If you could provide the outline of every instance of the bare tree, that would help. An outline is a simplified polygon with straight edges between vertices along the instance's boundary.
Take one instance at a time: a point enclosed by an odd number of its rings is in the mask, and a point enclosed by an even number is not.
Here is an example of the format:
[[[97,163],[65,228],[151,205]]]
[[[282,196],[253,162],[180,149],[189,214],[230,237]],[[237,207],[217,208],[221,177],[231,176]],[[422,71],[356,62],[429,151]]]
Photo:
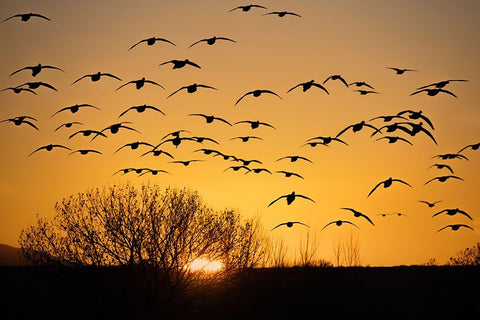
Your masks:
[[[478,242],[473,246],[457,253],[455,257],[450,257],[449,262],[450,265],[459,266],[479,266],[480,264],[480,242]]]
[[[352,231],[347,239],[340,238],[332,244],[336,266],[361,266],[360,249],[359,240],[358,236],[354,237]]]

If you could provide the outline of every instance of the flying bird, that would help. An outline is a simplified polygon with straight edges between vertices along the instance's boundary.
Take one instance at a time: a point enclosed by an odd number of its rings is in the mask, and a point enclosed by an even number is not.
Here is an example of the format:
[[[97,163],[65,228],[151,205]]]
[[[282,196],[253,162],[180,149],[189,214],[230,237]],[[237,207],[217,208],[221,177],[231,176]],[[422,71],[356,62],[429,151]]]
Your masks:
[[[142,154],[141,156],[144,156],[150,153],[152,153],[153,156],[161,156],[159,155],[164,154],[172,159],[174,159],[174,157],[169,153],[163,150],[157,149],[155,148]]]
[[[199,143],[203,143],[205,141],[214,142],[212,143],[219,144],[216,140],[213,139],[208,137],[197,136],[193,136],[189,138],[193,141],[195,141]]]
[[[331,143],[332,141],[336,141],[344,144],[348,146],[348,144],[344,141],[338,138],[330,137],[331,136],[326,137],[322,136],[316,136],[318,137],[311,138],[306,141],[307,143],[313,140],[317,140],[318,139],[322,140],[321,144],[327,145]]]
[[[449,160],[458,158],[459,159],[463,159],[467,160],[469,159],[465,156],[461,154],[458,153],[454,154],[449,153],[445,154],[439,154],[432,157],[433,158],[440,158],[443,160]]]
[[[157,169],[143,168],[142,172],[143,171],[146,171],[138,175],[141,176],[142,176],[148,173],[151,173],[153,175],[157,175],[159,173],[163,173],[172,174],[169,172],[161,169]]]
[[[180,130],[179,130],[169,133],[162,138],[161,140],[162,140],[170,136],[176,137],[180,137],[180,134],[183,132],[191,133],[190,131],[186,130],[182,130],[184,129]]]
[[[76,83],[85,78],[90,77],[90,78],[92,82],[96,82],[100,80],[102,76],[110,77],[118,80],[121,81],[122,79],[110,73],[106,73],[98,72],[97,73],[91,74],[87,74],[81,77],[74,81],[71,85],[75,84]]]
[[[458,79],[449,79],[451,80],[446,80],[434,83],[417,88],[417,90],[424,89],[429,87],[442,88],[449,84],[451,82],[467,82],[470,80]]]
[[[37,95],[37,93],[36,92],[32,90],[27,88],[15,87],[8,87],[1,90],[2,91],[11,90],[14,92],[12,93],[18,94],[25,91],[26,92],[28,92]]]
[[[102,154],[101,152],[96,150],[90,149],[80,149],[73,151],[68,155],[70,155],[78,152],[79,154],[83,155],[87,155],[89,153],[93,153]]]
[[[114,134],[118,133],[119,129],[122,128],[140,133],[139,131],[135,129],[125,125],[124,124],[128,123],[128,124],[132,122],[119,122],[121,123],[116,123],[106,127],[107,128],[102,129],[101,132],[102,133],[105,131],[110,130],[111,135],[112,134]],[[92,141],[96,138],[99,134],[98,134],[92,138]]]
[[[285,156],[278,159],[275,161],[279,161],[283,159],[290,159],[290,162],[295,162],[299,160],[303,160],[308,162],[313,163],[312,161],[307,158],[306,158],[302,156],[295,155],[291,155],[289,156]]]
[[[203,117],[206,121],[206,123],[211,123],[215,120],[217,120],[225,123],[229,125],[230,126],[232,126],[232,124],[224,119],[222,118],[211,115],[208,115],[196,113],[194,114],[189,114],[189,116],[199,116]]]
[[[174,64],[173,65],[172,69],[179,69],[184,67],[187,65],[189,65],[197,68],[201,68],[199,65],[187,59],[183,60],[171,60],[164,62],[158,65],[161,66],[170,63]]]
[[[349,224],[354,226],[358,228],[359,228],[358,226],[353,223],[349,221],[343,220],[336,220],[338,221],[333,221],[325,225],[321,230],[321,231],[325,229],[326,227],[330,225],[335,224],[338,226],[340,226],[345,223],[345,224]]]
[[[289,15],[300,17],[302,16],[298,14],[293,12],[285,11],[273,11],[275,12],[270,12],[262,15],[276,15],[281,18],[286,16]]]
[[[97,110],[99,110],[101,109],[97,107],[89,104],[76,104],[71,106],[65,107],[57,111],[53,114],[50,116],[52,117],[61,112],[69,110],[71,113],[75,113],[79,111],[80,108],[93,108]]]
[[[450,95],[457,98],[457,96],[453,93],[447,90],[442,89],[438,88],[433,88],[431,89],[427,88],[425,89],[419,90],[412,93],[409,95],[412,96],[418,94],[422,92],[426,92],[428,96],[435,96],[439,93],[442,92]]]
[[[468,228],[469,229],[474,230],[473,228],[467,225],[463,224],[451,224],[437,230],[436,232],[439,232],[449,227],[450,227],[452,231],[456,231],[459,230],[460,227]]]
[[[43,87],[45,87],[55,91],[58,91],[55,87],[47,83],[38,81],[36,82],[27,82],[21,85],[17,86],[17,88],[24,87],[22,86],[26,86],[30,89],[36,89],[42,86]]]
[[[240,9],[244,12],[248,12],[249,11],[253,8],[256,8],[267,9],[266,7],[259,5],[253,4],[249,4],[251,5],[239,6],[228,11],[229,12],[231,12]]]
[[[115,172],[112,176],[118,173],[123,172],[121,173],[126,174],[130,172],[134,172],[140,175],[145,168],[124,168]]]
[[[362,82],[356,81],[358,82],[353,82],[348,84],[348,86],[353,86],[351,85],[358,87],[366,86],[367,87],[373,90],[375,89],[370,85],[365,82],[361,81]]]
[[[382,119],[384,123],[385,122],[389,122],[392,121],[392,120],[397,118],[405,120],[407,120],[408,119],[402,116],[397,114],[398,115],[396,115],[378,116],[371,119],[368,121],[372,121],[378,119]]]
[[[461,214],[465,216],[471,220],[473,220],[473,219],[468,213],[464,211],[459,209],[460,208],[456,208],[454,209],[445,209],[438,212],[433,215],[432,217],[434,217],[444,212],[448,215],[451,216],[453,216],[457,214],[457,213]]]
[[[405,111],[401,111],[396,115],[399,116],[400,116],[408,113],[408,117],[413,120],[423,119],[431,128],[433,131],[434,129],[434,127],[430,119],[423,114],[421,110],[420,111],[404,110]]]
[[[383,139],[387,139],[390,144],[396,143],[398,141],[403,141],[411,145],[414,145],[411,142],[401,137],[397,136],[386,136],[376,139],[376,141]]]
[[[145,110],[150,109],[159,112],[164,115],[166,115],[164,112],[157,108],[153,106],[146,105],[144,104],[145,105],[133,106],[131,107],[122,112],[118,117],[119,118],[128,112],[132,110],[134,110],[138,112],[139,113],[143,113]]]
[[[238,139],[242,141],[243,142],[247,142],[251,139],[254,139],[263,140],[263,138],[255,136],[237,136],[239,137],[234,137],[228,140],[233,140]]]
[[[245,97],[250,94],[254,96],[255,97],[259,97],[261,94],[266,93],[274,95],[281,99],[282,99],[279,95],[272,91],[270,90],[258,89],[246,93],[237,100],[234,105],[236,105]]]
[[[464,181],[464,179],[454,175],[449,175],[445,176],[441,176],[435,177],[427,181],[424,185],[425,185],[435,180],[438,180],[440,182],[444,182],[448,180],[449,179],[456,179]]]
[[[196,140],[190,137],[185,137],[175,136],[174,138],[168,139],[163,141],[158,144],[155,148],[157,148],[161,145],[165,143],[170,142],[177,148],[181,143],[183,141],[188,140],[192,141],[196,141]]]
[[[171,161],[169,162],[172,163],[177,163],[185,165],[183,166],[188,166],[191,164],[189,163],[195,162],[204,161],[206,160],[202,160],[192,159],[194,160],[179,161],[181,160]]]
[[[458,154],[463,151],[469,148],[472,150],[478,150],[480,147],[480,141],[479,143],[473,144],[468,145],[459,150],[457,153]]]
[[[437,145],[437,143],[434,137],[431,132],[423,127],[423,122],[418,123],[406,122],[400,122],[397,124],[405,124],[411,126],[411,129],[408,129],[406,130],[401,127],[398,128],[401,129],[406,132],[411,136],[415,136],[417,133],[422,132],[425,134]]]
[[[289,177],[290,177],[294,176],[299,178],[304,179],[301,175],[293,172],[281,170],[277,171],[274,172],[276,173],[280,173],[284,174],[284,176],[288,178]]]
[[[374,224],[370,218],[366,215],[352,208],[346,208],[344,207],[340,209],[347,210],[351,211],[354,215],[354,217],[362,217],[364,218],[373,225],[375,225]]]
[[[314,200],[306,196],[299,194],[297,194],[293,191],[292,193],[285,195],[283,195],[270,202],[267,207],[271,206],[273,204],[277,201],[283,198],[285,198],[288,206],[289,205],[297,198],[297,197],[302,198],[315,202]]]
[[[137,80],[133,80],[126,83],[120,86],[116,89],[116,91],[125,86],[129,84],[135,84],[137,90],[142,89],[140,88],[144,87],[145,83],[148,83],[161,87],[162,89],[166,89],[164,87],[156,82],[149,80],[145,79],[145,77],[140,78],[142,79]]]
[[[294,224],[298,224],[303,225],[307,227],[309,227],[309,226],[301,222],[297,221],[289,222],[291,221],[287,222],[281,223],[276,226],[269,231],[272,231],[277,228],[283,225],[287,226],[289,228],[293,227]]]
[[[70,135],[69,138],[70,139],[76,135],[79,134],[83,134],[81,135],[86,137],[91,136],[89,135],[93,134],[97,135],[95,137],[98,135],[102,136],[106,138],[107,136],[103,133],[99,131],[93,130],[80,130]]]
[[[63,148],[68,150],[72,150],[71,149],[65,146],[57,144],[49,144],[38,148],[29,154],[29,156],[30,156],[39,151],[45,149],[47,151],[52,151],[54,147],[55,148]]]
[[[315,87],[319,88],[328,94],[330,94],[329,93],[325,87],[318,83],[314,82],[314,80],[310,80],[310,81],[298,84],[288,90],[287,93],[288,93],[296,88],[301,86],[302,87],[302,91],[305,92],[311,88],[312,86]]]
[[[198,88],[206,88],[215,90],[219,90],[218,89],[211,86],[200,84],[194,83],[194,84],[186,86],[184,86],[178,89],[166,97],[169,98],[178,92],[184,89],[186,89],[188,93],[192,93],[196,92]]]
[[[255,159],[249,159],[235,158],[237,159],[233,159],[235,160],[233,161],[240,162],[245,166],[247,166],[251,164],[252,163],[264,164],[260,161]]]
[[[25,22],[29,21],[31,17],[38,17],[44,19],[48,21],[51,21],[51,19],[43,15],[36,13],[24,13],[20,14],[16,14],[9,17],[3,20],[2,22],[4,22],[10,19],[14,18],[19,17],[21,21]]]
[[[271,174],[273,173],[269,170],[265,168],[251,168],[250,170],[245,173],[246,174],[250,173],[248,172],[253,172],[259,174],[257,173],[265,172],[269,174]]]
[[[323,83],[324,85],[327,81],[332,80],[340,80],[348,89],[349,85],[348,84],[341,75],[331,75],[333,76],[329,76],[326,80],[325,79]]]
[[[437,203],[443,202],[440,200],[432,202],[427,201],[423,200],[420,200],[418,201],[425,204],[430,208],[434,207]]]
[[[214,37],[203,39],[195,42],[188,47],[189,48],[190,48],[197,44],[202,42],[206,42],[208,45],[212,45],[216,43],[217,40],[224,40],[236,43],[236,41],[232,39],[224,37],[218,37],[214,36]]]
[[[453,175],[454,171],[453,170],[449,165],[445,164],[433,164],[428,168],[436,167],[437,169],[441,169],[445,168],[449,170]]]
[[[150,46],[154,45],[157,41],[161,42],[165,42],[175,46],[175,44],[169,40],[162,38],[155,37],[151,37],[151,38],[144,39],[139,41],[133,45],[128,49],[128,51],[132,49],[138,45],[144,42],[146,42],[148,46]]]
[[[277,129],[275,127],[269,124],[264,122],[256,121],[242,120],[244,121],[239,121],[234,124],[245,123],[249,123],[252,129],[260,128],[258,127],[261,125],[273,128],[273,129]]]
[[[405,69],[399,68],[391,67],[387,67],[385,68],[393,70],[397,73],[396,74],[400,75],[406,73],[404,72],[413,71],[418,71],[418,70],[403,68]]]
[[[338,137],[349,129],[352,128],[352,130],[354,133],[359,131],[363,129],[364,127],[368,127],[376,131],[375,132],[375,133],[380,131],[375,126],[368,124],[364,121],[361,121],[361,122],[354,124],[348,126],[339,132],[335,137],[335,138],[339,138]]]
[[[7,122],[13,122],[15,126],[19,126],[22,124],[26,124],[32,127],[37,130],[39,130],[37,126],[30,121],[29,120],[37,121],[38,120],[34,118],[29,116],[18,116],[20,117],[16,117],[7,119],[0,121],[0,123]]]
[[[394,179],[391,177],[387,179],[378,183],[369,193],[367,196],[368,197],[381,185],[383,185],[384,188],[387,188],[391,186],[393,182],[399,182],[404,184],[410,187],[412,187],[410,184],[400,179]]]
[[[32,72],[32,76],[34,77],[41,72],[41,70],[45,69],[49,69],[58,70],[64,72],[66,72],[65,71],[57,67],[52,66],[48,65],[43,65],[39,63],[38,65],[34,66],[28,66],[17,70],[11,73],[10,76],[11,76],[23,70],[28,70],[29,68]]]
[[[132,151],[133,150],[137,150],[140,145],[146,145],[151,147],[153,148],[155,147],[151,144],[146,142],[136,141],[137,142],[128,143],[124,145],[117,149],[114,153],[116,153],[122,149],[126,147],[130,147]]]
[[[232,169],[234,171],[240,171],[238,170],[243,169],[247,170],[247,172],[251,170],[251,169],[246,166],[242,165],[240,166],[231,166],[227,168],[224,170],[222,171],[224,172],[228,170],[228,169]]]
[[[380,93],[375,91],[369,90],[355,90],[353,91],[358,92],[361,94],[359,95],[375,94],[380,94]]]

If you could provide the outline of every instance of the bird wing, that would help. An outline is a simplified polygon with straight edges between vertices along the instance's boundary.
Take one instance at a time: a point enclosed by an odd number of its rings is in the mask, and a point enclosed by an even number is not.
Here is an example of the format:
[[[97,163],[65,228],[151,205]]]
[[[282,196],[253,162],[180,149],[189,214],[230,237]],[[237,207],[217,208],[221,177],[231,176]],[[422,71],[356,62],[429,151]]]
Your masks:
[[[338,79],[342,81],[341,82],[345,83],[343,84],[346,85],[346,87],[349,87],[348,83],[343,79],[344,78],[340,76]]]
[[[411,187],[412,187],[410,184],[402,180],[398,179],[392,179],[392,181],[395,181],[400,182]]]
[[[323,90],[324,91],[328,94],[329,94],[329,93],[325,87],[320,84],[316,83],[312,83],[312,86],[314,86]]]
[[[467,225],[463,224],[459,224],[459,226],[465,227],[470,229],[473,230],[475,230],[473,228]]]
[[[201,69],[201,66],[193,62],[189,61],[185,62],[190,65]]]
[[[118,117],[119,118],[125,114],[129,111],[133,109],[136,109],[136,107],[131,107],[121,113]]]
[[[236,41],[232,39],[224,37],[218,37],[215,39],[220,40],[225,40],[230,41],[236,43]]]
[[[145,83],[148,83],[156,85],[162,88],[163,89],[165,89],[162,85],[156,82],[149,80],[145,80]]]
[[[50,21],[52,20],[47,17],[40,14],[34,13],[32,13],[31,16],[34,16],[39,17],[45,19],[49,21]]]
[[[348,126],[339,132],[335,137],[336,138],[337,138],[346,131],[350,128],[354,126],[352,125],[350,125]]]
[[[76,83],[86,77],[89,77],[91,75],[85,75],[81,77],[76,80],[72,83],[70,84],[72,85]]]
[[[188,48],[190,48],[199,43],[205,41],[209,40],[207,39],[203,39],[198,41],[197,41],[190,45]]]
[[[367,196],[368,198],[382,183],[383,185],[384,181],[379,182],[372,190],[371,190]]]
[[[412,93],[409,95],[412,96],[422,92],[427,91],[427,89],[421,89],[423,90],[419,90]]]
[[[451,225],[446,225],[448,226],[443,227],[436,231],[436,233],[441,231],[449,227],[451,227]]]
[[[281,223],[279,224],[270,230],[271,231],[272,231],[277,228],[283,225],[286,225],[288,223]]]
[[[282,99],[278,94],[270,90],[261,90],[262,93],[269,93],[274,95],[280,98],[281,99]]]
[[[298,84],[288,90],[287,93],[288,93],[298,87],[302,85],[302,83]]]
[[[221,121],[231,126],[232,126],[232,124],[226,120],[222,118],[218,117],[214,117],[214,119]]]
[[[59,110],[50,116],[52,117],[57,114],[63,111],[69,110],[71,109],[71,105],[70,107],[65,107]]]
[[[283,198],[286,198],[287,196],[288,195],[285,195],[281,196],[277,198],[274,200],[269,204],[268,205],[267,207],[271,206],[273,204],[277,201]]]
[[[153,106],[146,106],[146,109],[151,109],[156,111],[159,112],[165,116],[167,115],[164,113],[164,112],[157,108]]]
[[[182,87],[178,89],[172,93],[168,96],[166,97],[168,98],[172,96],[178,92],[183,89],[184,89],[188,88],[185,86],[183,87]]]
[[[323,83],[324,84],[333,77],[331,76],[330,76],[324,80]]]
[[[11,73],[9,76],[11,76],[23,70],[30,69],[33,67],[25,67],[20,69],[19,69]]]
[[[298,159],[301,159],[307,161],[311,163],[314,163],[312,161],[305,157],[299,156]]]
[[[200,84],[198,84],[197,87],[207,88],[211,89],[218,90],[217,88],[211,86]]]
[[[134,83],[134,81],[130,81],[120,86],[116,89],[116,91],[125,86],[129,84]]]
[[[428,85],[422,86],[417,88],[417,90],[421,90],[435,85],[438,83],[433,83]]]
[[[146,41],[149,39],[145,39],[141,40],[136,43],[130,47],[127,51],[131,50],[132,49],[141,43]]]
[[[437,145],[437,143],[435,139],[431,133],[426,129],[422,127],[421,130],[423,132],[432,139],[435,144]]]
[[[276,130],[276,128],[274,126],[264,122],[260,122],[259,124],[269,127],[270,127]]]
[[[24,121],[26,120],[22,121],[22,123],[25,123],[29,125],[38,130],[39,130],[37,126],[35,126],[32,122],[28,121]]]
[[[101,73],[101,76],[106,76],[114,78],[120,81],[123,80],[118,77],[112,74],[108,73]]]
[[[53,147],[58,147],[63,148],[69,150],[71,150],[71,148],[61,145],[57,144],[53,145]]]
[[[366,215],[362,213],[360,213],[360,217],[361,215],[363,217],[373,225],[374,225],[373,221]]]
[[[161,38],[155,38],[155,41],[162,41],[170,44],[174,46],[176,46],[174,43],[167,39]]]
[[[42,68],[47,69],[51,69],[58,70],[64,72],[66,72],[62,69],[54,66],[50,66],[46,65],[47,66],[42,66]]]
[[[457,210],[457,212],[461,214],[466,216],[467,217],[471,220],[473,220],[473,218],[466,212],[462,210]]]
[[[236,105],[246,96],[250,94],[253,94],[253,91],[249,92],[240,97],[235,103],[234,105]]]
[[[446,165],[443,166],[448,169],[452,174],[454,173],[453,169],[450,167],[452,166]]]
[[[450,95],[452,95],[452,96],[457,98],[457,96],[453,93],[447,90],[441,89],[438,91],[446,93]]]
[[[21,14],[16,14],[14,15],[13,15],[3,20],[2,22],[4,22],[15,17],[20,17],[23,15]]]
[[[38,151],[39,151],[46,148],[46,146],[41,146],[43,147],[40,147],[35,150],[28,155],[29,156],[30,156],[37,152]]]
[[[295,197],[298,197],[303,198],[309,200],[313,202],[315,202],[314,200],[306,196],[300,194],[296,194]]]
[[[397,137],[397,139],[404,141],[409,144],[412,145],[413,145],[411,142],[406,139],[401,137]]]
[[[434,127],[432,123],[429,118],[423,115],[420,115],[420,118],[424,120],[433,130],[434,128]]]

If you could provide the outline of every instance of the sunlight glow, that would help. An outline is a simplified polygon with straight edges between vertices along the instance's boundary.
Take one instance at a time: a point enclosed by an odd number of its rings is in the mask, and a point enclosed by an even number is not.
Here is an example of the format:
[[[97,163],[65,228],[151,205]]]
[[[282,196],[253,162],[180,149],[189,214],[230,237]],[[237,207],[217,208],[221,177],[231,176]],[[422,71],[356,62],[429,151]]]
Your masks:
[[[223,267],[223,263],[219,261],[213,261],[206,258],[198,258],[194,260],[193,260],[188,267],[193,271],[200,271],[212,273],[210,272],[216,272],[220,271]]]

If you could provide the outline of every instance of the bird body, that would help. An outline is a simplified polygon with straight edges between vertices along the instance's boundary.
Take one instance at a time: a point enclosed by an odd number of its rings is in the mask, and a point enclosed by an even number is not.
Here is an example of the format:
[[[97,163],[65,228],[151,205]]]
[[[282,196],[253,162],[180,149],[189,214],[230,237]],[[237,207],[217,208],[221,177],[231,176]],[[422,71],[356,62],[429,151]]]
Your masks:
[[[456,179],[464,181],[464,179],[454,175],[449,175],[445,176],[441,176],[435,177],[427,181],[424,185],[425,185],[435,180],[438,180],[440,182],[444,182],[448,180],[449,179]]]
[[[162,85],[156,82],[149,80],[148,80],[144,77],[140,78],[142,79],[134,80],[130,81],[120,86],[116,89],[116,91],[129,84],[135,84],[137,90],[139,90],[144,87],[145,84],[147,83],[155,85],[160,87],[163,89],[165,89]]]
[[[298,224],[303,225],[307,227],[309,227],[309,226],[301,222],[297,221],[296,221],[289,222],[291,221],[287,222],[281,223],[276,226],[269,231],[272,231],[277,228],[283,225],[287,226],[289,228],[293,227],[294,224]]]
[[[445,209],[440,211],[436,213],[431,217],[433,217],[437,216],[442,213],[445,212],[447,215],[452,216],[456,215],[457,213],[461,214],[465,216],[471,220],[473,220],[471,216],[466,212],[462,210],[458,209],[460,208],[457,208],[453,209]]]
[[[128,51],[132,49],[138,45],[144,42],[149,46],[150,46],[154,45],[157,41],[161,42],[165,42],[175,46],[175,44],[169,40],[163,38],[155,37],[151,37],[139,41],[133,45],[128,49]]]
[[[113,78],[120,81],[122,80],[118,77],[110,73],[106,73],[98,72],[97,73],[91,74],[87,74],[75,80],[71,85],[75,84],[76,83],[85,78],[90,77],[90,78],[92,82],[96,82],[100,80],[102,76],[105,76]]]
[[[367,221],[373,225],[374,225],[373,221],[366,215],[354,209],[350,208],[342,208],[340,209],[351,211],[354,215],[354,217],[362,217],[366,219]]]
[[[410,184],[400,179],[394,179],[391,177],[387,179],[383,181],[382,181],[375,185],[375,187],[371,190],[367,196],[368,198],[379,186],[383,185],[384,188],[387,188],[391,186],[393,182],[399,182],[404,184],[410,187],[412,187]]]
[[[343,224],[348,224],[352,225],[357,228],[359,228],[358,226],[353,223],[349,221],[343,220],[335,220],[337,221],[333,221],[325,225],[321,230],[321,231],[323,230],[330,225],[335,224],[335,225],[340,227]]]
[[[474,230],[473,228],[467,225],[463,224],[451,224],[437,230],[436,232],[439,232],[449,227],[450,227],[452,231],[456,231],[460,229],[462,227],[467,228],[473,230]]]
[[[183,60],[171,60],[164,62],[158,65],[161,66],[170,63],[172,63],[173,66],[172,69],[179,69],[184,67],[187,65],[189,65],[197,68],[201,68],[199,65],[187,59]]]
[[[273,129],[277,129],[275,127],[267,123],[258,121],[259,120],[255,121],[243,120],[245,121],[239,121],[234,124],[245,123],[249,123],[252,129],[260,128],[258,127],[261,125],[273,128]]]
[[[57,67],[52,66],[48,65],[43,65],[39,63],[40,64],[38,64],[34,66],[28,66],[17,70],[11,73],[10,76],[11,76],[23,70],[27,70],[30,69],[32,73],[33,78],[34,77],[38,74],[44,69],[51,69],[58,70],[64,72],[66,72],[65,71]]]
[[[200,84],[194,83],[194,84],[186,86],[184,86],[178,89],[166,97],[169,98],[178,92],[185,89],[188,93],[192,93],[196,92],[198,88],[206,88],[215,90],[219,90],[218,89],[211,86]]]
[[[278,94],[270,90],[261,89],[257,89],[246,93],[243,95],[236,101],[234,105],[236,106],[242,99],[248,95],[251,95],[255,97],[259,97],[260,96],[264,93],[266,93],[274,95],[281,99],[282,99]]]
[[[296,88],[301,86],[302,87],[302,91],[305,92],[311,88],[312,86],[315,87],[319,88],[328,94],[330,94],[329,93],[325,87],[320,84],[315,82],[314,80],[310,80],[310,81],[298,84],[295,86],[289,89],[287,92],[288,93]]]
[[[300,194],[296,194],[295,191],[292,191],[292,193],[285,195],[283,195],[270,202],[267,207],[269,207],[277,201],[283,198],[285,198],[287,203],[287,205],[289,205],[298,197],[306,199],[310,201],[315,202],[314,200],[306,196]]]
[[[22,22],[26,22],[30,20],[31,17],[38,17],[44,19],[48,21],[51,21],[51,19],[43,15],[36,13],[22,13],[20,14],[16,14],[9,17],[3,20],[2,22],[4,22],[13,18],[19,17]]]
[[[212,36],[214,37],[202,39],[191,44],[188,48],[190,48],[197,44],[202,42],[206,42],[209,45],[214,45],[217,41],[218,40],[222,40],[229,41],[235,43],[236,43],[236,41],[232,39],[224,37],[220,37]]]
[[[164,115],[166,115],[164,112],[157,108],[153,106],[147,105],[143,104],[145,105],[133,106],[131,107],[121,113],[118,117],[119,118],[131,110],[135,110],[136,111],[139,113],[143,113],[145,110],[150,109],[158,112]]]

